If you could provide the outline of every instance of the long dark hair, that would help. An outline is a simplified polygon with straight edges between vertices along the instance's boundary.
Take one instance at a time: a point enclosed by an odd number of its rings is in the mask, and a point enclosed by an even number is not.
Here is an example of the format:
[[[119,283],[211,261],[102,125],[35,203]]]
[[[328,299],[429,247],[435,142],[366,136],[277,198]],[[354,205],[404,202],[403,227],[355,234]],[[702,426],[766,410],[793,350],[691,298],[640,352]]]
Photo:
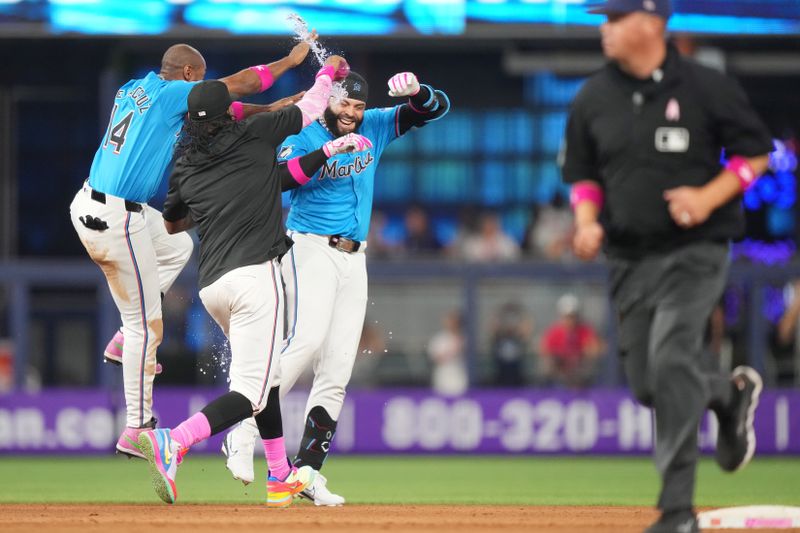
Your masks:
[[[210,154],[211,150],[211,146],[216,135],[221,132],[230,128],[234,127],[235,123],[227,113],[217,118],[208,121],[200,122],[191,120],[187,117],[184,121],[179,137],[174,150],[174,156],[175,160],[181,157],[199,154]]]

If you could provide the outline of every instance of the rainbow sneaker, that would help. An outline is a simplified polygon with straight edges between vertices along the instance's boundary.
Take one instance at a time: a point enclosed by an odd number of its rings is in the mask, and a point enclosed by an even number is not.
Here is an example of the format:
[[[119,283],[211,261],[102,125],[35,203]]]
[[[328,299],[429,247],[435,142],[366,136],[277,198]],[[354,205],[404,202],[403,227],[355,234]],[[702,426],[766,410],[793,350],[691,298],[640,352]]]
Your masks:
[[[177,489],[175,483],[177,468],[186,453],[176,441],[172,439],[169,429],[157,429],[140,433],[138,442],[139,448],[150,464],[153,486],[157,494],[164,502],[172,504],[177,500]]]
[[[313,483],[316,475],[316,471],[308,465],[299,468],[293,467],[286,479],[282,481],[272,476],[268,476],[267,487],[267,506],[275,508],[284,508],[291,505],[294,496],[306,489],[309,485]]]

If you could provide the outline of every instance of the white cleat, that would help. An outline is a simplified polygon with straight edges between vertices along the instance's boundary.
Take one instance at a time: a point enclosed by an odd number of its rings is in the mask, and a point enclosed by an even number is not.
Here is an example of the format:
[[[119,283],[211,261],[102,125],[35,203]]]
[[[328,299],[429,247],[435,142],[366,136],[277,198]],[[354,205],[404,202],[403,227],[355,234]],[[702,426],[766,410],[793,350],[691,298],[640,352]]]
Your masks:
[[[316,506],[342,506],[345,502],[345,498],[331,492],[327,487],[327,479],[321,473],[317,472],[313,482],[304,490],[300,492],[300,496],[309,500],[313,501]]]
[[[226,466],[236,480],[240,480],[245,486],[254,481],[254,469],[253,462],[255,438],[247,430],[240,425],[237,426],[227,434],[223,442],[221,451],[227,457]]]

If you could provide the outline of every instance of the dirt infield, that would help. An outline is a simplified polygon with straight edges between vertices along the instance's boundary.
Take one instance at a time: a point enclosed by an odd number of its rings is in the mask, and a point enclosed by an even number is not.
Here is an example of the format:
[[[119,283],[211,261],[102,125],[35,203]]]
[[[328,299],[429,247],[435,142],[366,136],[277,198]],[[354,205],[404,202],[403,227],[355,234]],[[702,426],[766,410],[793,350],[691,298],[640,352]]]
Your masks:
[[[428,531],[468,533],[504,531],[622,533],[640,533],[657,515],[652,509],[637,507],[587,507],[461,506],[364,506],[354,505],[337,508],[316,508],[308,504],[297,503],[287,510],[276,510],[255,506],[187,505],[0,505],[0,531],[11,533],[38,531],[80,533],[98,533],[111,531],[118,533],[154,531],[184,531],[192,533],[223,533],[299,531],[408,532],[418,533]]]

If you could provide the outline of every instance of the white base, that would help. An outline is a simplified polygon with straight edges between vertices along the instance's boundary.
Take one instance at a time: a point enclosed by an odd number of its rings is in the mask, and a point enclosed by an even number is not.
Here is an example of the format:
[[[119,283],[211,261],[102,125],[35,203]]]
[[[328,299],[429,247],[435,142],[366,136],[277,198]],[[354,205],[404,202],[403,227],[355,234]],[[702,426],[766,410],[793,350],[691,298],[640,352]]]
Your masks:
[[[771,505],[763,505],[759,506],[753,506],[726,508],[698,513],[698,521],[701,529],[782,529],[800,528],[800,507],[777,506]]]

